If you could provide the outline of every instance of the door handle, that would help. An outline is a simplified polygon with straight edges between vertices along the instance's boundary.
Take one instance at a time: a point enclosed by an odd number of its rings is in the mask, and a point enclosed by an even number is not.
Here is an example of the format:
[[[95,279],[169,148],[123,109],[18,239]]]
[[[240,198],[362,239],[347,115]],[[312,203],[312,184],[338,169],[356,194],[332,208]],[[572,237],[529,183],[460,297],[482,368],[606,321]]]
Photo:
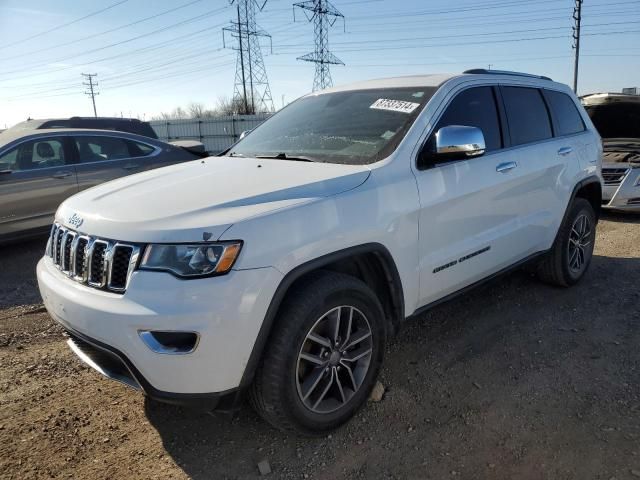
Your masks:
[[[132,170],[140,167],[139,164],[126,164],[128,165],[124,165],[122,168],[126,170]]]
[[[517,167],[517,163],[515,162],[507,162],[499,164],[496,168],[496,171],[500,173],[505,173]]]
[[[559,149],[557,153],[561,156],[565,156],[569,155],[573,151],[572,147],[563,147]]]
[[[73,175],[73,173],[69,171],[59,171],[52,175],[52,177],[58,179],[62,179]]]

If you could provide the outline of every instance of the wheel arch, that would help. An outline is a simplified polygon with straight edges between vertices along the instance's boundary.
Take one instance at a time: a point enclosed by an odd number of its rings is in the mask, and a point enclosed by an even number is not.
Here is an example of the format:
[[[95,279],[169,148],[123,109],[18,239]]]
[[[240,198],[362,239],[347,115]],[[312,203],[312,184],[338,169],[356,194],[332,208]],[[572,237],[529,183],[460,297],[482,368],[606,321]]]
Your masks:
[[[396,333],[405,317],[404,297],[401,279],[392,255],[384,245],[377,243],[369,243],[343,249],[311,260],[296,267],[285,275],[278,286],[272,298],[246,366],[240,386],[244,390],[251,384],[256,370],[262,358],[266,344],[271,333],[280,307],[287,294],[296,283],[303,281],[306,276],[319,270],[328,270],[349,274],[363,281],[376,293],[383,307],[390,331]]]
[[[583,180],[577,184],[572,196],[571,201],[567,207],[567,211],[575,198],[583,198],[588,201],[589,201],[592,206],[596,216],[596,220],[599,219],[602,207],[602,185],[600,179],[596,176],[591,176]]]

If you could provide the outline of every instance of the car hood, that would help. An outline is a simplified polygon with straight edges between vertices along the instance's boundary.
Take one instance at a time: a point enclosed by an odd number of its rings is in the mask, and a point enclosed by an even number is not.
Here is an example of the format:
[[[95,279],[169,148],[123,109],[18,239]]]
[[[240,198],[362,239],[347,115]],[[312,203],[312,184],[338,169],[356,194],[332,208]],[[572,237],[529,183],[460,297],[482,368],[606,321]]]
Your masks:
[[[198,242],[218,239],[232,224],[276,210],[290,207],[348,191],[364,183],[370,174],[368,166],[301,162],[284,160],[226,157],[210,157],[205,159],[184,163],[129,176],[91,188],[69,198],[59,208],[55,219],[60,223],[79,232],[110,239],[132,242]]]

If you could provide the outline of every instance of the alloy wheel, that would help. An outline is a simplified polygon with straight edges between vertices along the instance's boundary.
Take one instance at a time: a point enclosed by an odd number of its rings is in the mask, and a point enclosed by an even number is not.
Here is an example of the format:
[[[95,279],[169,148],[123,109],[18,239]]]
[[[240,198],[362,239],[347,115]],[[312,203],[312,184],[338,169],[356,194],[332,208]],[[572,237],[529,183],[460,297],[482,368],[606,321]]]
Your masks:
[[[573,224],[569,235],[568,250],[568,262],[570,271],[576,274],[581,272],[587,264],[591,253],[590,247],[592,242],[592,232],[591,223],[587,215],[583,214],[577,217]]]
[[[314,413],[325,414],[333,412],[344,406],[360,390],[370,366],[373,348],[371,327],[367,318],[360,310],[352,306],[340,306],[332,309],[321,316],[306,335],[298,355],[296,369],[297,392],[302,403]]]

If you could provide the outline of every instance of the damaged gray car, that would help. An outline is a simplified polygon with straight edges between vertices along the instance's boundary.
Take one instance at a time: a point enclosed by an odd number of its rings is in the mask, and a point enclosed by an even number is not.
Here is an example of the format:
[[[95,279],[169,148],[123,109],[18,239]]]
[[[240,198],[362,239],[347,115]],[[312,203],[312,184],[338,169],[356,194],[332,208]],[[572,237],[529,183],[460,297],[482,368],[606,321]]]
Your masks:
[[[602,138],[604,151],[603,155],[602,174],[604,182],[602,194],[603,208],[616,210],[640,212],[640,95],[608,93],[589,95],[582,97],[582,102],[592,121]]]

